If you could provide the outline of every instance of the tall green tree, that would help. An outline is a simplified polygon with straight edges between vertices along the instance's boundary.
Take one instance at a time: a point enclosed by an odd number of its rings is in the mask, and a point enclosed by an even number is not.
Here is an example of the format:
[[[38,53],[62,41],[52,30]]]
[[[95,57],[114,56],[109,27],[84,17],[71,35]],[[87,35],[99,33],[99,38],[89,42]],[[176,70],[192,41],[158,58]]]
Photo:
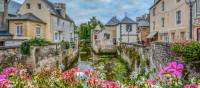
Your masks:
[[[81,40],[90,40],[91,32],[91,30],[95,29],[97,25],[101,25],[99,26],[103,27],[103,25],[99,20],[98,21],[96,17],[92,17],[88,22],[84,23],[82,23],[79,27],[79,36]]]

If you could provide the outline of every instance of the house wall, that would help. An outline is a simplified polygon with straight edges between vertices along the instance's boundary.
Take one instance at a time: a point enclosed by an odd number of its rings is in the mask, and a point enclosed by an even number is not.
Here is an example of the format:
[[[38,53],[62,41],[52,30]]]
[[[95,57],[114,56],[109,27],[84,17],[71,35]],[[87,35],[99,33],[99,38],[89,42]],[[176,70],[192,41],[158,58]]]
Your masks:
[[[148,35],[150,31],[150,28],[148,27],[141,27],[140,26],[138,35],[139,41],[144,41]]]
[[[110,35],[110,39],[109,40],[105,40],[106,43],[110,44],[114,43],[113,39],[116,39],[117,30],[116,32],[117,28],[117,26],[106,26],[105,29],[105,33],[111,34]],[[104,35],[103,34],[103,36],[104,36]]]
[[[40,23],[31,21],[27,21],[21,20],[22,21],[18,20],[20,21],[9,21],[9,30],[12,35],[13,35],[13,39],[28,39],[35,38],[36,37],[35,30],[36,26],[38,26],[39,25],[41,29],[40,30],[41,34],[41,38],[47,39],[48,41],[48,38],[46,36],[46,27],[44,23]],[[17,24],[21,24],[22,25],[23,35],[24,36],[17,36],[16,33],[16,28]]]
[[[122,38],[122,42],[125,43],[136,43],[137,41],[137,25],[136,24],[132,24],[132,31],[131,32],[127,32],[126,27],[127,24],[121,24],[121,30],[122,34],[121,32]]]
[[[46,5],[42,0],[25,0],[25,1],[22,5],[18,12],[18,14],[22,14],[22,15],[27,13],[31,13],[38,17],[39,18],[44,22],[46,23],[45,36],[45,37],[48,41],[52,41],[53,40],[51,26],[51,15],[49,11],[49,7],[48,9]],[[31,5],[29,10],[28,8],[27,10],[26,6],[27,2],[28,3]],[[38,3],[40,3],[42,7],[42,9],[38,9]]]
[[[73,42],[74,40],[74,28],[72,23],[66,20],[64,20],[52,15],[51,18],[51,27],[53,32],[52,33],[53,37],[52,35],[53,39],[54,39],[54,34],[55,32],[59,32],[60,31],[61,32],[61,36],[62,36],[61,40],[56,41],[54,40],[54,42],[60,42],[62,40],[69,41]]]
[[[162,35],[165,33],[168,34],[169,42],[182,41],[180,33],[183,32],[185,32],[186,40],[190,39],[189,38],[189,31],[188,33],[189,27],[189,8],[187,4],[186,5],[185,0],[180,0],[180,2],[176,2],[176,0],[170,0],[166,1],[166,0],[161,0],[159,3],[152,8],[150,10],[150,31],[152,32],[157,31],[158,33],[158,41],[165,41],[162,39]],[[182,12],[181,17],[181,24],[176,24],[176,12],[180,10]],[[161,20],[162,16],[165,20],[164,25],[164,27],[162,27],[162,22]],[[164,4],[164,11],[161,10],[162,4],[163,1],[165,1]],[[175,33],[175,38],[173,41],[171,34],[171,33]],[[153,15],[153,11],[155,7],[155,16]],[[153,22],[155,22],[155,30],[154,27]]]

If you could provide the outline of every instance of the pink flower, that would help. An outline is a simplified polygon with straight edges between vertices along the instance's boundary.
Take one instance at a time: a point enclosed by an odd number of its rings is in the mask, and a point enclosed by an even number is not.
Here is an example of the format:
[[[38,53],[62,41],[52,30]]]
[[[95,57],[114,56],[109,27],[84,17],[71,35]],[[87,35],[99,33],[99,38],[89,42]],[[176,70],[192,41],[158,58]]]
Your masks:
[[[166,71],[160,64],[160,72],[159,72],[161,75],[166,73]]]
[[[199,86],[195,83],[192,83],[188,85],[184,85],[184,88],[197,88]]]
[[[147,80],[146,82],[150,85],[154,85],[156,81],[154,80]]]
[[[120,85],[116,82],[109,81],[105,81],[102,85],[101,87],[104,88],[120,88]]]
[[[0,88],[6,88],[8,85],[9,87],[10,81],[5,79],[0,79]]]
[[[88,83],[91,85],[95,85],[97,80],[98,79],[94,77],[90,77],[89,79],[88,77]]]
[[[9,74],[13,74],[16,75],[17,73],[17,68],[13,67],[9,67],[2,70],[4,71],[0,74],[8,76]]]
[[[3,79],[7,78],[6,77],[6,75],[0,75],[0,80]]]
[[[182,69],[183,71],[184,67],[182,64],[178,64],[178,63],[174,61],[169,63],[168,62],[167,67],[163,68],[162,67],[160,64],[160,72],[161,76],[163,74],[169,74],[173,76],[177,76],[182,77],[183,73],[182,75]]]

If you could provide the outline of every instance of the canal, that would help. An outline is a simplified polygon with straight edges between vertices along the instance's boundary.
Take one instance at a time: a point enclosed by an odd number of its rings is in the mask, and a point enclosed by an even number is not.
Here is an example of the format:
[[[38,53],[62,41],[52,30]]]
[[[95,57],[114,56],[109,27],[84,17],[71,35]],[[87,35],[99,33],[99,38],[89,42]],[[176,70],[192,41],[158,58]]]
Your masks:
[[[126,63],[121,59],[120,59],[116,53],[106,53],[98,54],[94,53],[92,49],[89,47],[85,47],[85,49],[81,49],[79,54],[78,65],[79,66],[81,70],[87,69],[91,69],[96,70],[99,77],[98,78],[105,80],[116,81],[116,80],[122,83],[128,83],[126,82],[129,77],[129,72],[128,68],[127,63]]]

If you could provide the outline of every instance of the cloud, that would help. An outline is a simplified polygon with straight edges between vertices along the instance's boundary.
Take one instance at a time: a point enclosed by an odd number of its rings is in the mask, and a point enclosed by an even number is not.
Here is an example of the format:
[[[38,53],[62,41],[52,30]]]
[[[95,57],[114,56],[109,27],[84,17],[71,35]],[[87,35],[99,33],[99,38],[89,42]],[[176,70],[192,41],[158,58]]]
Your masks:
[[[112,16],[118,16],[118,18],[122,19],[124,16],[125,12],[127,12],[128,16],[133,19],[136,19],[134,18],[143,14],[148,13],[148,11],[149,7],[153,4],[153,0],[51,0],[49,1],[56,2],[61,2],[66,3],[67,7],[67,13],[76,23],[78,25],[84,22],[86,22],[93,16],[95,16],[104,23],[105,23],[109,20],[110,20]],[[18,0],[17,1],[21,2],[24,0]]]

